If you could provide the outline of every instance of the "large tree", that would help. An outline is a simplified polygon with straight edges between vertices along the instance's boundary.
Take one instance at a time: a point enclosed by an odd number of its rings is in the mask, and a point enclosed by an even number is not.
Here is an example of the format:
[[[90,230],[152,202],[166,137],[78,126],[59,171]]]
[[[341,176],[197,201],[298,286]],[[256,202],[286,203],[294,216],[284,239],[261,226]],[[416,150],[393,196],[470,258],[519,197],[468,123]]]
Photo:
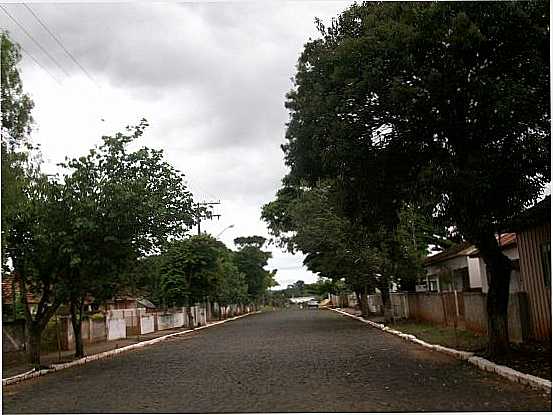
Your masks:
[[[261,250],[267,240],[261,236],[237,237],[234,242],[238,249],[233,256],[234,261],[239,271],[245,275],[248,288],[248,294],[251,301],[257,303],[261,301],[268,288],[275,285],[274,276],[274,272],[268,271],[264,268],[268,265],[268,261],[271,257],[271,252]]]
[[[63,177],[62,184],[66,216],[64,251],[70,258],[71,269],[67,276],[66,286],[75,336],[77,358],[84,355],[81,333],[81,323],[84,316],[84,303],[87,295],[92,294],[98,302],[110,298],[127,281],[122,277],[129,264],[144,255],[159,252],[160,247],[170,238],[182,237],[193,225],[193,206],[192,197],[183,180],[183,175],[164,160],[162,151],[143,148],[129,152],[129,144],[142,135],[147,123],[143,120],[136,128],[127,127],[127,133],[117,133],[114,137],[104,136],[102,145],[91,150],[88,155],[67,161],[60,165],[67,170]]]
[[[18,203],[10,222],[10,228],[6,235],[7,255],[12,261],[14,272],[18,279],[26,324],[26,335],[30,362],[37,367],[40,365],[40,346],[42,333],[50,319],[67,297],[63,282],[69,271],[68,257],[63,251],[64,231],[66,212],[62,203],[62,190],[59,184],[39,174],[29,177],[25,186],[23,199]],[[32,297],[38,299],[38,305],[33,312],[28,301]]]
[[[219,288],[225,267],[221,258],[227,254],[228,249],[223,243],[208,235],[197,235],[185,239],[171,241],[165,248],[162,254],[161,273],[161,288],[168,305],[187,306],[188,317],[190,322],[192,318],[189,307],[208,298],[217,298]]]
[[[367,295],[377,287],[383,291],[385,302],[389,305],[388,286],[389,276],[382,271],[383,259],[376,235],[360,224],[353,223],[341,213],[340,200],[337,196],[336,187],[334,181],[320,181],[316,186],[308,189],[286,187],[277,192],[277,199],[263,207],[262,217],[268,223],[271,234],[275,236],[281,245],[291,252],[300,251],[306,254],[304,262],[308,269],[320,275],[337,281],[343,278],[357,295],[364,315],[368,315]]]
[[[5,253],[8,246],[6,236],[11,230],[13,217],[16,213],[18,204],[22,202],[24,190],[31,165],[29,151],[31,147],[30,140],[30,134],[33,121],[31,111],[34,105],[29,95],[23,91],[23,86],[17,65],[21,59],[20,46],[12,41],[6,31],[0,31],[0,54],[1,66],[0,70],[1,110],[1,201],[1,224],[2,265],[4,266],[7,258]]]
[[[434,214],[446,218],[459,234],[479,248],[491,276],[487,304],[489,323],[489,354],[500,354],[508,348],[507,310],[511,262],[501,251],[495,235],[507,227],[513,218],[538,199],[550,176],[550,155],[549,4],[545,2],[431,2],[425,3],[366,3],[351,6],[326,28],[319,23],[321,38],[308,42],[299,60],[294,88],[288,96],[287,106],[291,115],[284,148],[287,163],[291,170],[287,183],[299,183],[301,179],[312,185],[322,178],[338,178],[343,190],[347,216],[369,224],[376,219],[385,225],[396,226],[401,206],[407,201],[425,199],[434,207]]]

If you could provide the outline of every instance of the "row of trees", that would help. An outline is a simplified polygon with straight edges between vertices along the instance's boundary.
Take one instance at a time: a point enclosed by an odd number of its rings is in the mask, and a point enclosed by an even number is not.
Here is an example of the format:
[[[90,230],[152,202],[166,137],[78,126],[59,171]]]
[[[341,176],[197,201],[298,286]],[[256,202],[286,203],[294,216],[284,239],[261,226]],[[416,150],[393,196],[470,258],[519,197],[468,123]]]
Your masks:
[[[305,263],[311,270],[331,279],[345,279],[360,297],[364,309],[365,294],[374,287],[381,288],[386,306],[389,281],[396,280],[402,288],[409,288],[421,271],[420,260],[430,245],[443,247],[461,238],[477,245],[490,273],[487,307],[489,319],[489,355],[500,354],[508,350],[507,309],[511,262],[501,251],[496,235],[508,229],[513,219],[537,200],[550,180],[550,151],[549,6],[547,2],[479,2],[369,3],[352,5],[327,27],[317,21],[320,37],[307,43],[299,59],[294,87],[285,101],[290,114],[283,151],[289,169],[275,200],[264,207],[262,215],[276,239],[291,251],[299,250],[307,254]]]
[[[208,300],[217,302],[221,307],[233,304],[242,304],[261,303],[268,288],[275,285],[274,276],[276,271],[269,272],[265,269],[271,256],[270,252],[264,251],[265,238],[258,236],[240,237],[233,240],[238,250],[232,251],[220,241],[208,235],[204,234],[183,239],[173,240],[164,244],[159,254],[141,258],[128,270],[126,278],[126,287],[135,294],[144,296],[163,307],[172,306],[188,306]]]
[[[184,175],[164,160],[163,152],[145,147],[139,148],[133,143],[143,134],[148,124],[144,119],[136,127],[127,127],[125,132],[102,137],[102,143],[81,157],[69,159],[59,165],[62,174],[46,175],[41,171],[40,152],[30,144],[33,102],[23,89],[17,66],[21,58],[19,47],[10,41],[7,33],[1,32],[2,132],[2,263],[4,271],[12,271],[18,280],[25,319],[30,361],[39,366],[41,335],[48,322],[63,303],[68,305],[75,337],[77,358],[84,355],[81,326],[85,313],[85,301],[91,297],[100,303],[118,293],[127,292],[132,289],[145,292],[155,284],[159,300],[166,304],[184,305],[210,298],[225,304],[256,301],[272,282],[272,274],[264,270],[270,255],[261,249],[265,239],[258,237],[237,239],[238,251],[233,253],[220,242],[208,236],[186,237],[198,215],[209,218],[210,212],[205,208],[198,212],[194,207],[193,198],[183,179]],[[32,311],[28,298],[39,298],[37,309]],[[149,274],[145,282],[143,272],[158,270]]]

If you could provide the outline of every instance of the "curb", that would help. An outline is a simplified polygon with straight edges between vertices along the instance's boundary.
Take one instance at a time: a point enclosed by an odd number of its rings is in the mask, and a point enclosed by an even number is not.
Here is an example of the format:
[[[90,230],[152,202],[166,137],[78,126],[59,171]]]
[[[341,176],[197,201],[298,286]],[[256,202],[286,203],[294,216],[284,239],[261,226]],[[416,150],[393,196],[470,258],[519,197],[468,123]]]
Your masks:
[[[520,372],[506,366],[496,364],[484,358],[476,356],[471,352],[461,351],[449,348],[436,344],[431,344],[421,340],[415,336],[410,334],[406,334],[383,325],[343,311],[339,309],[333,309],[325,306],[324,308],[363,322],[383,331],[400,337],[426,348],[444,353],[468,362],[482,370],[497,374],[513,382],[524,384],[536,389],[540,389],[550,393],[552,389],[552,382],[548,380],[538,377]]]
[[[66,363],[56,364],[52,364],[49,368],[38,370],[33,369],[27,372],[4,379],[2,379],[2,386],[18,383],[22,381],[45,375],[75,366],[82,365],[92,361],[116,355],[130,350],[142,348],[146,346],[161,342],[167,339],[178,336],[194,332],[241,318],[254,314],[261,313],[261,310],[256,311],[207,324],[193,329],[188,329],[126,346],[88,356]]]

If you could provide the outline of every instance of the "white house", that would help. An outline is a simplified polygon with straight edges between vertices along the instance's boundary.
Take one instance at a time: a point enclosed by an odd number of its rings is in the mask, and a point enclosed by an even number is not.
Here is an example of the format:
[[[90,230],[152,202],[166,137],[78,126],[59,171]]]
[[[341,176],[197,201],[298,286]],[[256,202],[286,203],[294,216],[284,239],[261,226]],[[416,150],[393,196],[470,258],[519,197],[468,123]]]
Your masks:
[[[416,287],[417,291],[481,291],[487,294],[488,288],[488,274],[486,266],[476,247],[467,242],[463,242],[443,252],[428,257],[423,261],[427,272],[426,277],[421,279]],[[516,234],[512,233],[501,234],[499,243],[504,254],[512,260],[514,269],[511,276],[510,292],[518,292],[520,287],[519,256],[516,240]]]

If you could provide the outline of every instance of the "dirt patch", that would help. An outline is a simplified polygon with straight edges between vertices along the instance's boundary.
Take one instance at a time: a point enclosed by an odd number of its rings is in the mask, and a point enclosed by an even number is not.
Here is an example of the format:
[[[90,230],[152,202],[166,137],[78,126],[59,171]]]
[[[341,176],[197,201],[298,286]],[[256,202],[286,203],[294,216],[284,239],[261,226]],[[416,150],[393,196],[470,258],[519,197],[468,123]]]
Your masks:
[[[545,379],[552,380],[551,353],[551,344],[539,343],[528,343],[526,344],[512,344],[510,352],[504,356],[491,359],[494,363],[507,366],[513,369]],[[476,354],[485,357],[485,352],[481,352]]]

